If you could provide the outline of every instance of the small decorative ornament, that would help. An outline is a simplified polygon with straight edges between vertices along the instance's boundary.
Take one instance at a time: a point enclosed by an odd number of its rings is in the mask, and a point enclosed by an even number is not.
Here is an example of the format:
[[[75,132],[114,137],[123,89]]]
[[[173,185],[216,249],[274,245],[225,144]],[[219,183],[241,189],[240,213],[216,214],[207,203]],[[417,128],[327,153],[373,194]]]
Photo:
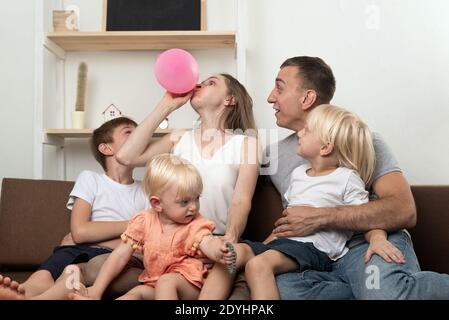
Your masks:
[[[77,14],[76,10],[71,10],[67,9],[65,10],[54,10],[53,13],[53,24],[54,32],[75,32],[79,30],[78,21],[78,17],[79,13]]]
[[[110,104],[102,113],[102,114],[104,118],[104,122],[106,122],[115,118],[122,116],[122,113],[118,107],[113,104]]]
[[[88,68],[86,62],[81,62],[78,67],[77,90],[76,100],[75,107],[75,111],[72,112],[72,128],[81,129],[85,128],[85,104],[86,96],[87,78]]]

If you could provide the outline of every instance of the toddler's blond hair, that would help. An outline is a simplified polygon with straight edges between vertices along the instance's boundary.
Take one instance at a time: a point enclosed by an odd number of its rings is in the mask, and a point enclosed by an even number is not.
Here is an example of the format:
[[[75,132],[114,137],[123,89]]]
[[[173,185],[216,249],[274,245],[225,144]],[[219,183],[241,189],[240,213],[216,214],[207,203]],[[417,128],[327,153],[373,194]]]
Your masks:
[[[195,167],[191,163],[184,159],[171,154],[161,154],[153,157],[149,162],[146,169],[143,180],[143,191],[149,196],[160,196],[168,187],[174,183],[178,186],[177,196],[182,198],[194,195],[200,195],[202,191],[203,187],[201,176]]]
[[[355,114],[343,108],[326,104],[315,107],[310,113],[306,121],[308,130],[314,134],[324,143],[329,143],[333,145],[335,150],[338,154],[339,166],[343,166],[357,171],[364,182],[368,183],[373,173],[375,164],[375,154],[371,132],[366,124]]]

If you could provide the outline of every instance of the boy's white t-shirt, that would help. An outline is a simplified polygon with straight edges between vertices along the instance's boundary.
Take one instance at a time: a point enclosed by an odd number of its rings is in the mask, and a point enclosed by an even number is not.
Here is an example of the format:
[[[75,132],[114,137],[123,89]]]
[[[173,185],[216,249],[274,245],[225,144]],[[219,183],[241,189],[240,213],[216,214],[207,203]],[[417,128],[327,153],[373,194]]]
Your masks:
[[[82,199],[89,203],[92,207],[91,221],[120,221],[129,220],[135,213],[149,208],[150,204],[141,187],[141,182],[137,181],[128,185],[121,184],[113,180],[106,175],[86,170],[82,172],[77,179],[74,187],[70,194],[66,207],[71,211],[76,198]]]
[[[369,194],[365,189],[365,185],[358,174],[353,170],[344,167],[340,167],[330,174],[323,176],[308,176],[306,171],[310,168],[310,164],[305,164],[298,167],[292,172],[290,184],[284,196],[288,203],[288,207],[300,206],[323,207],[334,207],[350,205],[360,205],[368,202],[369,198]],[[318,249],[328,255],[330,259],[336,260],[342,257],[348,250],[345,242],[351,238],[352,232],[345,231],[323,230],[309,236],[303,237],[289,237],[293,240],[303,242],[311,242]]]

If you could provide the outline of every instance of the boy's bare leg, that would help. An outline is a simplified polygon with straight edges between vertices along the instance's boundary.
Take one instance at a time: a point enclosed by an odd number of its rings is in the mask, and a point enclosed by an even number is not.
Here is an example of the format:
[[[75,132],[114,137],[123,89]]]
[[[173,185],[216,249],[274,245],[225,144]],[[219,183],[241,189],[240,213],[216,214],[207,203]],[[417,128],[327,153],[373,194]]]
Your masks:
[[[298,263],[292,259],[280,252],[275,250],[268,250],[263,253],[254,257],[246,264],[245,271],[246,280],[251,292],[251,300],[274,300],[280,298],[277,286],[276,287],[275,275],[287,272],[292,271],[298,268]]]
[[[30,299],[37,300],[68,300],[68,294],[75,291],[75,289],[80,288],[77,286],[84,286],[84,279],[82,269],[85,265],[85,263],[81,263],[76,265],[68,265],[64,270],[53,286],[41,294]]]
[[[25,291],[25,299],[29,299],[40,294],[44,292],[50,288],[56,283],[52,276],[50,272],[46,270],[38,270],[31,275],[26,281],[22,283],[22,285]]]
[[[116,299],[119,300],[154,300],[155,298],[155,288],[145,285],[139,285],[132,289],[124,295]]]
[[[155,290],[153,287],[144,285],[138,285],[122,296],[116,299],[119,300],[154,300],[155,296]],[[94,300],[94,298],[88,296],[88,290],[82,290],[78,292],[69,294],[69,299],[74,300]]]
[[[158,280],[156,284],[155,291],[155,300],[192,300],[197,299],[200,291],[197,287],[188,282],[181,274],[177,273],[169,273],[161,276]]]
[[[17,291],[20,295],[19,299],[22,299],[24,294],[25,299],[29,299],[33,297],[41,294],[53,286],[55,282],[51,274],[48,270],[38,270],[30,275],[30,276],[26,281],[21,284],[17,286],[18,291]],[[65,236],[60,245],[74,245],[74,243],[70,233]],[[16,282],[12,280],[13,287],[15,287]],[[5,289],[5,285],[3,285],[3,289]],[[2,288],[0,285],[0,291]],[[0,300],[1,298],[1,292],[0,294]]]
[[[235,277],[235,273],[231,274],[229,272],[227,266],[217,263],[215,263],[213,268],[211,269],[198,298],[200,300],[222,300],[228,298],[232,290]],[[242,243],[232,244],[236,255],[233,259],[230,254],[228,257],[224,257],[224,260],[228,260],[229,262],[234,261],[236,271],[242,269],[249,260],[255,256],[251,248],[246,244]]]
[[[143,263],[136,258],[132,257],[127,267],[113,280],[104,294],[109,298],[116,298],[126,294],[136,287],[140,285],[138,278],[143,270]],[[99,273],[102,266],[110,254],[105,254],[99,255],[91,259],[83,269],[83,273],[86,286],[92,286]]]
[[[52,287],[55,282],[52,277],[50,272],[46,270],[40,270],[35,272],[23,283],[19,284],[15,281],[7,277],[0,276],[0,300],[7,299],[29,299],[40,294],[46,290]]]
[[[26,281],[21,284],[19,284],[7,277],[2,277],[0,274],[0,299],[29,299],[42,293],[52,287],[55,283],[50,272],[46,270],[38,270],[31,275]]]
[[[213,267],[209,272],[204,284],[199,295],[198,300],[222,300],[227,299],[231,291],[235,277],[235,274],[230,274],[228,271],[226,266],[218,263],[215,263]]]
[[[18,300],[25,299],[24,290],[24,288],[17,282],[12,280],[8,277],[4,277],[0,274],[0,300]]]

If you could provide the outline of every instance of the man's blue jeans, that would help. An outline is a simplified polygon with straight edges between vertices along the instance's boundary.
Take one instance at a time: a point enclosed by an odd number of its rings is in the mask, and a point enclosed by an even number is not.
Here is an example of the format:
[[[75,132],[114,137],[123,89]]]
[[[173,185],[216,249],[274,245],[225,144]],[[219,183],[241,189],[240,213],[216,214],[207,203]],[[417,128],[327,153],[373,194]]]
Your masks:
[[[389,235],[388,240],[394,244],[404,255],[406,260],[406,264],[387,263],[379,255],[373,255],[370,261],[365,265],[364,256],[369,245],[365,242],[352,247],[344,257],[334,262],[331,272],[320,272],[312,270],[307,270],[301,273],[295,272],[287,273],[277,276],[277,283],[282,299],[420,299],[449,299],[449,275],[432,272],[420,271],[420,267],[412,246],[411,239],[405,231],[399,231]]]

